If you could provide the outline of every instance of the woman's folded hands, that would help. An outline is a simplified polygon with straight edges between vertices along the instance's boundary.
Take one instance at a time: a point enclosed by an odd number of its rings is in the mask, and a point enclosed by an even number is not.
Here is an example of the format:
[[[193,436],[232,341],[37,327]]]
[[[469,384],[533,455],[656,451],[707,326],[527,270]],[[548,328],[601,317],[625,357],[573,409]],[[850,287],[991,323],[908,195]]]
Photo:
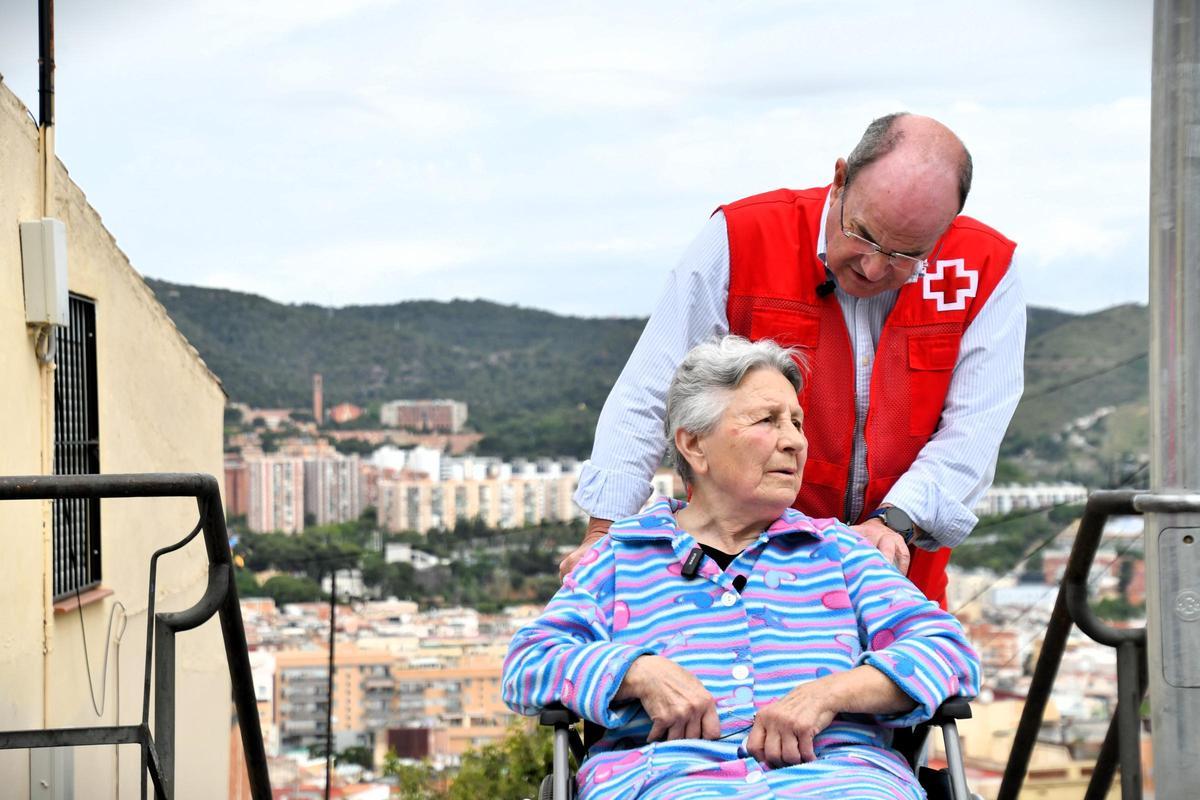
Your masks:
[[[870,665],[861,665],[850,670],[836,673],[802,683],[782,697],[758,710],[746,744],[747,752],[759,761],[777,767],[816,760],[814,739],[840,713],[888,714],[907,712],[917,704],[886,675]]]
[[[838,710],[835,706],[836,701],[828,686],[822,686],[818,680],[801,684],[783,697],[759,710],[746,741],[746,751],[758,761],[777,767],[816,760],[813,739],[831,723]]]
[[[699,680],[687,670],[665,657],[654,655],[644,655],[637,658],[629,668],[614,698],[614,702],[639,701],[654,724],[647,738],[649,742],[682,739],[718,739],[721,735],[719,719],[714,698]]]

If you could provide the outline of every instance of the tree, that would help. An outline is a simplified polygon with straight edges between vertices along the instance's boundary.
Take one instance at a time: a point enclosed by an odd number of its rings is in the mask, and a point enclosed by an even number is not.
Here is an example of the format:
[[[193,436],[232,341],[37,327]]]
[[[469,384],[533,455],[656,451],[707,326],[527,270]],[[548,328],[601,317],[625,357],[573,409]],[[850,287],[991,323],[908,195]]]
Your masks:
[[[336,756],[338,764],[357,764],[361,766],[365,769],[370,770],[374,768],[372,752],[369,748],[362,746],[352,746],[344,750]]]
[[[276,575],[266,581],[262,587],[262,592],[273,599],[277,605],[300,602],[311,602],[321,599],[322,592],[318,583],[310,578],[299,578],[288,575]]]
[[[238,568],[234,572],[236,589],[239,597],[255,597],[264,596],[264,591],[253,574],[247,570]]]
[[[509,798],[536,797],[543,777],[553,771],[553,742],[551,729],[540,727],[531,734],[519,722],[510,727],[505,737],[501,741],[464,754],[459,771],[450,787],[446,800],[477,800],[481,798]]]
[[[445,796],[435,785],[434,771],[426,761],[416,764],[401,762],[394,749],[389,749],[384,759],[383,776],[397,778],[396,794],[392,795],[399,800],[444,800]]]

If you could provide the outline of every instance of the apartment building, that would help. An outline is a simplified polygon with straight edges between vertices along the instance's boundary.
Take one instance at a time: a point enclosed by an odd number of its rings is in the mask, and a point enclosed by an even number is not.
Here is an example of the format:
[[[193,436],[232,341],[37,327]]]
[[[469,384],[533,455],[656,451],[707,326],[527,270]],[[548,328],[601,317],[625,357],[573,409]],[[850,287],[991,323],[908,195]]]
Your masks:
[[[383,425],[415,431],[428,432],[459,433],[467,421],[468,412],[467,403],[448,399],[435,400],[395,400],[382,405],[380,411],[380,420]]]
[[[1082,485],[1066,483],[1048,484],[993,486],[987,490],[983,498],[975,505],[973,512],[978,516],[1005,514],[1015,511],[1046,508],[1056,505],[1070,503],[1083,503],[1087,501],[1088,489]]]
[[[362,477],[362,463],[358,455],[345,456],[337,453],[304,460],[304,508],[317,526],[357,520],[363,509],[364,489]]]
[[[246,516],[249,511],[249,473],[244,459],[241,454],[233,453],[226,453],[224,463],[224,483],[225,491],[223,499],[224,506],[227,516]]]
[[[397,688],[390,669],[394,658],[389,652],[361,650],[352,643],[338,642],[335,651],[333,714],[334,735],[357,734],[361,743],[369,746],[377,735],[393,724],[392,706]],[[280,749],[286,750],[324,744],[327,729],[328,693],[328,649],[282,650],[274,652],[275,664],[275,724],[278,728]]]
[[[250,530],[257,532],[273,532],[296,533],[303,530],[305,502],[304,461],[298,457],[273,455],[253,455],[246,458],[246,469],[248,474],[249,494],[247,524]]]
[[[394,668],[392,673],[396,688],[396,717],[400,728],[421,729],[438,733],[437,751],[439,755],[457,758],[470,749],[475,749],[503,738],[508,724],[518,718],[501,700],[500,683],[503,657],[494,652],[468,652],[455,659],[415,658],[408,665]]]
[[[489,471],[487,477],[466,476],[444,479],[408,472],[396,477],[379,479],[377,512],[380,525],[390,531],[424,531],[453,527],[457,521],[479,519],[490,528],[509,528],[586,518],[585,514],[573,502],[572,497],[578,485],[578,464],[572,462],[565,469],[560,463],[543,461],[536,463],[505,465],[500,469]],[[654,496],[673,496],[673,474],[663,471],[653,478]],[[445,474],[450,471],[443,462],[441,472]]]

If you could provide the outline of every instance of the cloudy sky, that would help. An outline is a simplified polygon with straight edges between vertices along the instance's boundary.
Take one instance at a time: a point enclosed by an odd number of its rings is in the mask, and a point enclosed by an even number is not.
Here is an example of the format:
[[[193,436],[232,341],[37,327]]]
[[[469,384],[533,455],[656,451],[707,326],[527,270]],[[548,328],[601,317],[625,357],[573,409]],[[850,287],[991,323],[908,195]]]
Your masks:
[[[766,189],[824,184],[872,117],[901,108],[937,116],[959,132],[976,159],[975,187],[966,210],[1019,241],[1020,267],[1031,303],[1081,311],[1146,299],[1151,3],[1120,0],[1039,0],[1035,2],[629,2],[403,2],[392,0],[56,0],[58,154],[140,272],[169,280],[256,292],[278,300],[334,305],[477,296],[575,315],[646,315],[666,274],[717,204]],[[0,75],[28,106],[37,109],[36,0],[0,0]]]

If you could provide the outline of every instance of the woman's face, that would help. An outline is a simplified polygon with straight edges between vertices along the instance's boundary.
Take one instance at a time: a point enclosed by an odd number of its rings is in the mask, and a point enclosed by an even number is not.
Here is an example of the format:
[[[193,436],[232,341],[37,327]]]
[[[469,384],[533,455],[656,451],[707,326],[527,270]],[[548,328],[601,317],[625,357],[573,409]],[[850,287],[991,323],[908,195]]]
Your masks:
[[[774,519],[793,503],[800,489],[807,452],[807,442],[802,429],[803,415],[795,390],[785,377],[774,369],[762,368],[751,371],[743,378],[715,429],[700,440],[707,467],[703,475],[697,475],[697,481],[706,481],[712,490],[740,503],[745,509],[756,508]]]

